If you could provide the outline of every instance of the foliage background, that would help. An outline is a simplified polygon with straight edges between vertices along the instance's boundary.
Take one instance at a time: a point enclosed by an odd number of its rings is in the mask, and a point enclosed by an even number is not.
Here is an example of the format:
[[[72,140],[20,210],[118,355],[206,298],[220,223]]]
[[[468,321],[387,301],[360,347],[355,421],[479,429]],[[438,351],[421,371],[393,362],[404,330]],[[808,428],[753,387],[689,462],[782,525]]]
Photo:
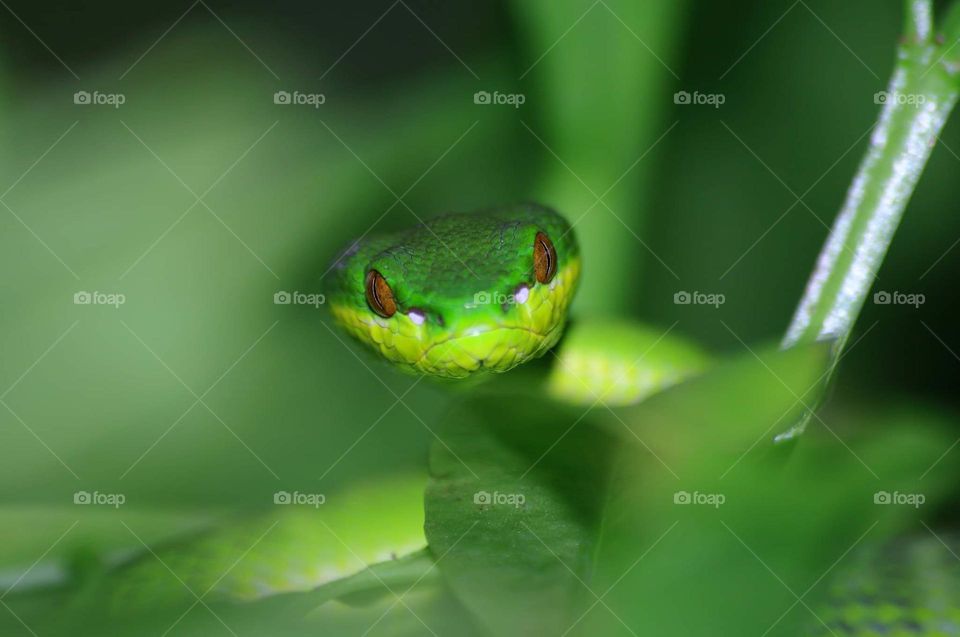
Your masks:
[[[2,26],[2,83],[0,253],[2,268],[0,456],[0,564],[12,579],[41,555],[46,564],[84,547],[134,548],[139,544],[110,511],[76,511],[71,495],[78,490],[125,493],[123,520],[149,543],[223,512],[262,508],[276,490],[328,491],[403,467],[421,467],[451,398],[442,388],[396,375],[340,341],[323,309],[273,304],[276,290],[321,291],[324,269],[345,242],[372,226],[396,229],[447,209],[465,210],[521,199],[539,199],[578,219],[588,269],[575,314],[621,313],[689,336],[716,353],[743,354],[743,342],[775,341],[783,332],[859,159],[892,63],[901,17],[898,3],[850,2],[688,2],[450,3],[410,0],[403,3],[198,3],[190,6],[9,4]],[[936,148],[875,287],[926,295],[921,308],[867,304],[828,407],[839,429],[893,411],[906,422],[955,409],[959,338],[953,317],[960,225],[955,209],[960,140],[953,122]],[[120,309],[72,304],[77,290],[122,292],[128,300]],[[121,92],[128,98],[120,109],[74,105],[74,91]],[[723,293],[727,302],[718,309],[673,304],[677,290]],[[325,93],[320,109],[273,104],[275,90]],[[521,108],[474,105],[477,90],[525,94]],[[678,90],[725,95],[721,108],[674,104]]]

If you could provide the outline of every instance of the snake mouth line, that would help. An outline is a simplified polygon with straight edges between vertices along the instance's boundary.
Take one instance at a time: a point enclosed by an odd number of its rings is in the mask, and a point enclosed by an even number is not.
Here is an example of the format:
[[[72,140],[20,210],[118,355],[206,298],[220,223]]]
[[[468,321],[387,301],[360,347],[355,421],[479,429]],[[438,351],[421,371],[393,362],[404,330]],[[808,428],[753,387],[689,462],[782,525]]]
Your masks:
[[[488,329],[470,328],[466,330],[447,336],[441,340],[433,342],[426,347],[421,354],[412,364],[417,365],[421,363],[434,348],[450,343],[464,337],[477,336],[494,332],[503,331],[521,331],[529,333],[540,339],[541,342],[547,338],[556,328],[551,329],[546,332],[541,332],[531,328],[519,325],[496,325]]]

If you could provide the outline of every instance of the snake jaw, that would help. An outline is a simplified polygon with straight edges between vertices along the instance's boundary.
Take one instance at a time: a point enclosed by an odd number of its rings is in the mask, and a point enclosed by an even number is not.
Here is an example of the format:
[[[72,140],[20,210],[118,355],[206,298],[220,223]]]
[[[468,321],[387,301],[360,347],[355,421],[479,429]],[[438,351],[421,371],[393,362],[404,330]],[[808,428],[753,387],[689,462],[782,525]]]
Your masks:
[[[483,293],[478,293],[462,304],[469,311],[447,325],[440,326],[400,312],[389,318],[384,318],[349,305],[336,303],[331,305],[334,317],[348,332],[387,359],[409,372],[448,378],[464,378],[479,372],[504,372],[542,355],[558,341],[562,333],[569,304],[573,297],[579,277],[580,259],[573,256],[549,283],[520,286],[527,292],[509,304],[499,316],[487,310],[487,304],[476,302]]]

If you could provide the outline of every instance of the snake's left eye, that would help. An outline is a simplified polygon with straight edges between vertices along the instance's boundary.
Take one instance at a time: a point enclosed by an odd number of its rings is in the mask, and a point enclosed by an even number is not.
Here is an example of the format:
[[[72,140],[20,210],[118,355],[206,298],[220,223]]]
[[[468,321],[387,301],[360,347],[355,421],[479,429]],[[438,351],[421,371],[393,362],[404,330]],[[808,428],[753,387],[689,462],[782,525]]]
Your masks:
[[[534,248],[534,268],[537,281],[541,283],[549,283],[555,275],[557,270],[557,253],[552,243],[545,233],[539,231],[535,237]]]
[[[373,311],[382,317],[389,318],[396,312],[397,308],[393,292],[386,280],[377,270],[371,270],[366,274],[365,285],[365,290],[367,302]]]

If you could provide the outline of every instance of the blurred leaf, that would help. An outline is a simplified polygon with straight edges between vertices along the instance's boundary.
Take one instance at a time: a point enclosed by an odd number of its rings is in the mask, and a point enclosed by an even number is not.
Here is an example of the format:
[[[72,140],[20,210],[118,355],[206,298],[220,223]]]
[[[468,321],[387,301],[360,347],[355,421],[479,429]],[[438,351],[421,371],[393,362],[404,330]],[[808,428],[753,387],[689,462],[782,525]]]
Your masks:
[[[764,352],[762,363],[750,354],[721,364],[706,374],[657,395],[637,407],[613,412],[586,413],[516,397],[473,401],[450,414],[431,455],[431,476],[426,499],[426,532],[429,543],[448,582],[464,604],[497,634],[523,634],[536,626],[564,632],[596,597],[585,594],[593,569],[606,569],[601,552],[599,564],[591,563],[595,536],[609,543],[624,512],[616,510],[616,502],[629,498],[632,512],[645,518],[646,482],[621,481],[607,487],[607,474],[615,456],[652,474],[672,473],[669,462],[682,469],[713,465],[708,457],[726,450],[742,450],[787,410],[802,410],[789,387],[805,392],[824,371],[828,346],[821,345],[784,352]],[[658,527],[654,518],[641,532],[631,528],[631,550]],[[651,458],[635,437],[652,439],[657,459]],[[556,609],[554,613],[530,615],[524,611],[532,607]],[[606,422],[606,428],[589,427],[583,418],[589,414],[588,422]],[[612,506],[603,512],[603,494],[608,492]]]
[[[637,406],[599,412],[598,417],[605,427],[621,435],[632,444],[625,453],[651,454],[659,467],[673,474],[694,470],[703,472],[715,469],[715,465],[733,461],[742,453],[755,448],[767,453],[775,436],[790,424],[813,403],[822,389],[821,380],[829,362],[830,343],[819,344],[783,351],[775,346],[750,351],[728,358],[699,376],[653,396]]]
[[[493,634],[501,635],[563,632],[565,615],[573,611],[589,567],[588,560],[605,473],[605,464],[615,439],[582,423],[580,427],[571,427],[581,412],[532,398],[504,399],[470,400],[448,415],[430,457],[431,478],[426,495],[426,536],[438,566],[456,595]]]
[[[311,594],[290,594],[245,604],[238,604],[210,601],[179,609],[174,614],[148,609],[123,617],[65,612],[50,613],[50,607],[62,609],[64,601],[60,595],[50,593],[23,598],[7,598],[5,602],[30,628],[33,633],[50,637],[107,634],[128,637],[165,633],[190,636],[229,635],[270,635],[274,637],[299,637],[316,634],[342,636],[367,634],[373,637],[413,637],[428,633],[472,636],[478,634],[472,627],[470,618],[438,580],[430,577],[404,585],[397,578],[384,578],[390,589],[377,596],[359,603],[355,600],[329,599],[304,617],[305,601]],[[32,634],[9,611],[0,615],[0,631],[5,635]]]
[[[637,462],[636,455],[625,451],[616,463],[591,587],[604,600],[582,618],[582,634],[624,635],[623,622],[638,634],[751,634],[794,635],[811,621],[810,611],[796,599],[800,595],[813,608],[827,591],[835,564],[842,563],[850,550],[881,541],[916,525],[918,516],[932,510],[949,494],[957,476],[952,467],[929,470],[952,442],[951,423],[938,417],[892,417],[882,413],[876,417],[821,417],[831,424],[815,424],[800,440],[765,455],[752,453],[741,459],[729,447],[717,446],[716,458],[674,465],[679,477],[670,476],[662,467]],[[927,500],[923,512],[913,507],[875,504],[878,492],[922,493]],[[730,418],[751,420],[760,413],[746,406],[739,412],[712,411],[718,427]]]

